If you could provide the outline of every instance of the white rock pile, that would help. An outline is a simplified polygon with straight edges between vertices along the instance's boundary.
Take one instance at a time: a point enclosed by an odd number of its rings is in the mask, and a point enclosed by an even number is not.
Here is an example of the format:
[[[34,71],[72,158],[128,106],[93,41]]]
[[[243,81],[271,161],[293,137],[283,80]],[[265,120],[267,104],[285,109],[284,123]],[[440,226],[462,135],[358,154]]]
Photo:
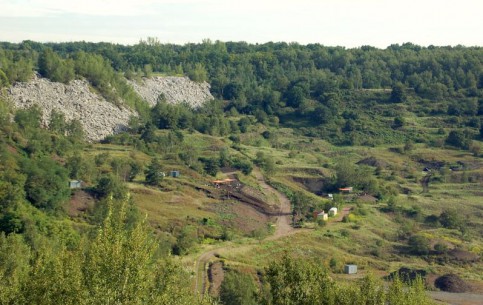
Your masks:
[[[156,103],[160,94],[163,93],[168,103],[176,104],[179,103],[186,103],[193,108],[198,108],[206,102],[213,99],[213,97],[210,92],[210,86],[207,82],[197,83],[192,81],[186,77],[154,77],[150,78],[143,78],[141,82],[129,81],[136,92],[153,107]]]
[[[108,102],[99,95],[91,92],[88,82],[84,80],[77,80],[71,81],[68,85],[60,83],[55,83],[45,79],[36,77],[31,81],[24,83],[17,83],[8,89],[7,94],[14,107],[21,109],[28,108],[36,104],[42,109],[43,113],[42,122],[43,126],[48,126],[50,118],[51,111],[55,110],[64,114],[67,122],[77,118],[81,123],[84,129],[87,139],[91,141],[99,141],[107,136],[121,131],[126,128],[131,116],[136,116],[137,113],[125,107],[118,107],[113,104]]]

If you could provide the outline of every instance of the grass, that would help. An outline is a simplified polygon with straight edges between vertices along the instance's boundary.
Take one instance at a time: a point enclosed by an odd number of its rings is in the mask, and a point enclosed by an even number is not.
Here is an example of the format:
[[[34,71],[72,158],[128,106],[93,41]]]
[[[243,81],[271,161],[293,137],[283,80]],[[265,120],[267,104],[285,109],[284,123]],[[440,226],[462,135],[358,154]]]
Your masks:
[[[267,140],[260,136],[261,130],[258,126],[254,132],[242,135],[238,150],[230,146],[234,143],[225,138],[196,133],[183,132],[184,142],[201,156],[217,158],[221,149],[227,148],[229,155],[254,160],[259,152],[273,159],[276,164],[276,171],[269,179],[324,203],[326,201],[308,190],[293,178],[325,179],[334,175],[333,166],[342,158],[354,163],[371,156],[385,164],[377,178],[381,185],[392,186],[398,190],[408,190],[407,194],[396,195],[396,203],[403,211],[418,207],[421,211],[421,220],[413,219],[403,213],[383,213],[386,201],[375,204],[361,203],[365,214],[352,215],[349,223],[331,222],[327,225],[272,241],[256,240],[238,232],[234,240],[228,243],[221,243],[209,237],[205,243],[199,246],[200,252],[222,246],[220,253],[227,266],[238,266],[259,270],[288,252],[303,259],[311,259],[327,266],[333,257],[338,262],[333,272],[340,273],[345,263],[356,263],[363,274],[368,272],[385,275],[404,266],[423,269],[439,274],[454,272],[465,278],[483,281],[483,267],[480,262],[472,265],[425,259],[406,253],[407,241],[400,238],[402,230],[425,236],[433,243],[440,242],[483,256],[482,183],[477,181],[461,183],[456,181],[466,175],[467,181],[483,176],[483,159],[474,157],[470,152],[439,147],[429,147],[423,143],[415,143],[412,150],[400,153],[393,149],[405,144],[388,144],[371,147],[364,146],[344,147],[334,146],[323,140],[301,136],[288,128],[282,128],[270,130],[274,138]],[[182,170],[180,179],[166,178],[158,188],[146,187],[141,176],[128,185],[134,200],[149,221],[156,229],[169,231],[172,227],[193,224],[212,233],[220,233],[223,224],[235,220],[243,222],[243,218],[217,200],[198,190],[206,186],[212,178],[195,173],[173,157],[162,161],[165,168]],[[442,211],[449,208],[456,208],[469,225],[469,233],[463,234],[459,231],[429,226],[422,221],[425,217],[433,214],[439,216]],[[147,164],[152,157],[126,146],[95,144],[84,153],[91,156],[106,152],[115,157],[124,158],[134,157]],[[451,171],[443,178],[437,169],[432,170],[437,181],[430,181],[428,193],[422,193],[420,180],[426,173],[421,172],[424,167],[440,163],[448,166],[462,163],[469,165],[467,171]],[[406,128],[435,137],[439,137],[437,123],[425,117],[406,115]],[[236,173],[241,182],[257,191],[263,191],[254,174],[246,175]],[[213,227],[203,227],[199,222],[204,218],[211,219]],[[384,121],[380,118],[369,127],[374,128]],[[387,137],[399,137],[397,131]],[[188,261],[194,258],[194,254],[184,258]],[[219,178],[224,178],[225,174],[219,173]],[[391,106],[382,105],[381,110]],[[272,198],[274,194],[263,194]],[[253,220],[246,219],[246,224]]]

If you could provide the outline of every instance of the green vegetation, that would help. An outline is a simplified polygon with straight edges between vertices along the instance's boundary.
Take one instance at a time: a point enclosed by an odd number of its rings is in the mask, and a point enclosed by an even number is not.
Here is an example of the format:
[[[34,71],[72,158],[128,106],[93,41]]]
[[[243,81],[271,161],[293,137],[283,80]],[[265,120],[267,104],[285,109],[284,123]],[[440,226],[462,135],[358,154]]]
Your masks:
[[[388,284],[376,278],[406,267],[436,275],[455,273],[478,284],[482,284],[483,224],[481,217],[483,106],[482,49],[478,47],[420,47],[412,44],[394,45],[382,50],[366,46],[356,49],[280,43],[254,44],[212,41],[178,47],[149,39],[133,46],[85,43],[42,44],[28,41],[18,44],[0,43],[0,89],[30,79],[35,72],[54,81],[67,83],[81,77],[110,102],[135,108],[140,114],[128,131],[107,137],[102,143],[85,144],[80,121],[67,121],[63,114],[53,111],[48,129],[40,129],[42,113],[38,107],[12,111],[2,94],[0,100],[0,304],[202,304],[212,302],[193,293],[186,283],[200,277],[198,256],[217,249],[213,259],[223,261],[226,270],[218,301],[230,304],[429,304],[420,277],[406,287],[397,277]],[[151,110],[128,84],[125,78],[135,80],[152,75],[186,75],[197,82],[208,81],[216,99],[196,109],[184,104],[170,105],[162,94]],[[294,234],[281,234],[274,216],[287,217],[299,230]],[[357,263],[361,280],[341,273],[347,263]],[[323,220],[314,218],[314,212],[327,211],[336,206],[340,213]],[[284,194],[290,202],[292,211],[277,215]],[[82,180],[82,189],[69,189],[69,180]],[[180,171],[180,177],[163,176],[171,171]],[[352,192],[338,190],[352,186]]]
[[[418,304],[433,304],[425,293],[423,281],[418,277],[404,292],[404,286],[400,279],[395,278],[387,290],[383,288],[382,283],[377,282],[372,276],[367,276],[356,286],[339,285],[330,278],[327,271],[318,264],[298,260],[285,256],[281,261],[270,265],[267,270],[267,280],[270,285],[270,294],[266,297],[265,304],[322,304],[326,305],[337,304]]]

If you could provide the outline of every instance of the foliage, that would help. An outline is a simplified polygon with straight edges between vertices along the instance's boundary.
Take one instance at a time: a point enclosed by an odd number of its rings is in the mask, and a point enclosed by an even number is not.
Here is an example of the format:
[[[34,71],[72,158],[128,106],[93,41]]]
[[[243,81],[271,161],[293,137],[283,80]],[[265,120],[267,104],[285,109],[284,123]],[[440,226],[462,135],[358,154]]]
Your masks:
[[[102,223],[95,231],[92,238],[85,239],[80,246],[70,249],[63,244],[61,238],[57,243],[44,241],[36,248],[31,247],[23,241],[22,237],[14,234],[7,236],[0,233],[0,304],[114,304],[210,304],[209,299],[200,299],[191,293],[189,287],[185,285],[188,276],[180,266],[172,260],[156,258],[156,243],[145,221],[128,221],[128,206],[126,201],[114,201],[108,200],[106,214]]]
[[[222,304],[237,305],[254,305],[258,304],[256,297],[257,295],[257,288],[251,276],[247,274],[234,271],[225,272],[224,279],[221,285],[220,290],[220,300]]]
[[[444,227],[450,229],[455,229],[464,230],[466,226],[465,221],[463,215],[459,214],[457,210],[453,209],[444,209],[439,217],[439,223]]]
[[[75,73],[74,68],[74,64],[73,60],[69,59],[65,60],[61,59],[59,55],[47,47],[39,56],[38,62],[39,72],[42,76],[50,79],[51,81],[56,82],[68,83],[70,81],[74,79]]]
[[[413,254],[420,255],[425,255],[429,254],[430,250],[430,242],[428,238],[422,235],[414,235],[409,238],[408,243],[410,250]]]
[[[119,178],[113,175],[105,175],[100,177],[95,187],[95,191],[98,197],[101,198],[114,197],[112,198],[121,199],[126,198],[127,194],[127,190],[126,188],[119,179]]]
[[[161,164],[158,159],[154,158],[153,158],[145,171],[145,180],[147,184],[152,185],[157,185],[161,182],[164,177],[164,172],[162,172],[162,168]]]
[[[265,278],[269,284],[269,294],[263,297],[264,304],[285,304],[321,304],[326,305],[375,304],[403,305],[432,304],[425,292],[423,282],[420,277],[406,287],[397,276],[386,291],[383,283],[376,281],[373,276],[369,275],[356,285],[343,285],[332,280],[325,269],[319,264],[305,260],[297,259],[285,255],[280,261],[272,262],[266,270]]]
[[[25,183],[25,191],[27,199],[36,207],[44,209],[58,209],[62,203],[66,201],[69,197],[70,193],[68,186],[68,180],[69,182],[67,171],[57,163],[48,157],[44,157],[37,160],[27,160],[22,164],[23,170],[27,174],[27,179]]]
[[[468,133],[460,130],[452,130],[446,139],[446,143],[455,147],[463,149],[467,149],[469,148],[471,143],[471,139]]]
[[[401,83],[399,83],[397,84],[392,86],[390,101],[393,103],[398,103],[405,102],[407,99],[407,97],[404,90],[406,90],[405,89]]]

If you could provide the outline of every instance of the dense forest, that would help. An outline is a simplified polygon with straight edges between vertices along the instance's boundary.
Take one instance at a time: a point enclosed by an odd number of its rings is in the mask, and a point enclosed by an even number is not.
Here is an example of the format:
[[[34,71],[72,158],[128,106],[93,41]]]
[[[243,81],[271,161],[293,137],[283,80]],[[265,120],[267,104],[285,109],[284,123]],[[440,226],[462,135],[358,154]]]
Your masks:
[[[266,142],[274,149],[294,149],[284,144],[274,130],[280,127],[291,128],[295,134],[310,138],[311,142],[322,139],[338,147],[396,145],[396,154],[413,150],[415,144],[424,144],[431,148],[450,147],[470,151],[478,158],[481,147],[476,143],[483,138],[483,49],[479,47],[422,47],[409,43],[379,49],[368,46],[352,49],[311,44],[283,43],[248,44],[244,42],[203,41],[199,44],[171,45],[149,38],[131,46],[103,43],[74,42],[70,43],[0,43],[0,89],[3,93],[14,83],[28,81],[36,73],[55,82],[67,83],[74,79],[85,78],[95,91],[116,105],[125,104],[141,115],[132,121],[129,131],[106,138],[103,143],[124,146],[150,157],[149,161],[131,156],[124,158],[106,153],[86,154],[93,145],[85,142],[82,127],[78,121],[67,121],[62,113],[53,112],[47,129],[41,129],[41,109],[35,108],[14,111],[0,94],[0,304],[203,304],[217,301],[194,295],[186,283],[191,275],[169,255],[183,256],[196,244],[190,234],[197,229],[182,227],[185,223],[173,225],[169,238],[152,228],[138,211],[127,184],[142,176],[136,183],[157,188],[162,180],[163,160],[174,160],[198,174],[216,176],[222,167],[231,167],[247,175],[257,166],[271,176],[277,166],[273,158],[260,152],[254,156],[238,154],[243,144],[257,147]],[[273,261],[256,281],[234,272],[227,276],[220,296],[225,304],[391,304],[427,304],[422,282],[417,278],[407,289],[397,278],[388,289],[370,277],[353,286],[332,282],[324,268],[286,257],[279,261]],[[126,81],[154,75],[186,75],[193,81],[210,83],[214,100],[197,109],[182,104],[170,105],[160,96],[157,105],[151,109]],[[394,198],[399,190],[385,186],[383,169],[374,175],[367,168],[341,162],[331,168],[335,174],[322,191],[332,191],[349,184],[379,198]],[[67,183],[71,179],[82,179],[96,203],[80,221],[67,218],[63,207],[73,195]],[[194,132],[227,139],[232,146],[212,152],[200,151],[184,138]],[[292,202],[298,214],[311,215],[319,202],[309,196],[273,182]],[[436,133],[413,127],[415,118],[430,117],[430,128],[437,129]],[[254,130],[261,134],[254,144],[245,134]],[[226,232],[220,229],[214,233],[221,240],[229,239]],[[395,171],[386,180],[397,180]]]
[[[209,81],[213,96],[226,102],[221,106],[227,112],[254,115],[259,122],[299,127],[302,134],[326,138],[338,145],[354,144],[373,145],[391,142],[424,141],[420,135],[397,132],[405,124],[401,119],[404,109],[400,104],[404,102],[415,114],[436,116],[446,114],[455,117],[449,122],[442,121],[440,128],[456,124],[469,128],[463,138],[476,137],[481,125],[477,117],[483,113],[482,90],[483,86],[482,65],[483,50],[479,47],[422,47],[408,43],[401,45],[392,45],[385,49],[379,49],[368,46],[352,49],[314,44],[305,46],[294,43],[271,43],[252,45],[242,42],[212,42],[207,40],[200,44],[173,45],[161,44],[158,40],[150,38],[133,46],[79,42],[55,44],[43,44],[27,41],[20,44],[4,43],[0,45],[0,74],[1,86],[28,79],[34,71],[54,81],[67,82],[75,78],[84,77],[107,99],[115,103],[123,101],[147,117],[148,111],[146,106],[126,83],[123,77],[133,78],[160,73],[167,75],[186,75],[195,81]],[[380,113],[377,103],[395,103],[392,113]],[[219,122],[211,122],[211,133],[227,133]],[[397,120],[389,124],[382,118],[396,116]],[[360,112],[364,112],[376,118],[373,122]],[[184,127],[180,121],[173,126]]]

